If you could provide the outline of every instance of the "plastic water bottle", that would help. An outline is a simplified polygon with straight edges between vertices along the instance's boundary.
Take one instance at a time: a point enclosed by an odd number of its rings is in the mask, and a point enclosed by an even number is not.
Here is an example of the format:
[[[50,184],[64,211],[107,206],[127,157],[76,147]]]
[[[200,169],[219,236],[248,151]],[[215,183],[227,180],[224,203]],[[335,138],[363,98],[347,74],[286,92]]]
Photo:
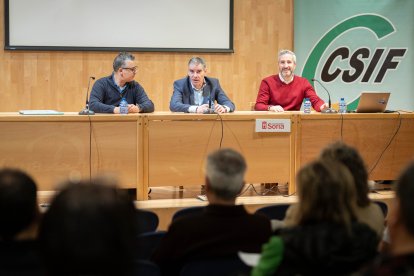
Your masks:
[[[339,113],[346,113],[347,111],[347,105],[343,97],[341,99],[340,97],[339,106]]]
[[[124,97],[121,100],[119,107],[120,109],[120,114],[126,115],[127,113],[128,115],[128,103]]]
[[[303,110],[305,114],[310,114],[311,112],[311,105],[312,107],[310,100],[307,98],[305,98],[304,106],[304,110]]]

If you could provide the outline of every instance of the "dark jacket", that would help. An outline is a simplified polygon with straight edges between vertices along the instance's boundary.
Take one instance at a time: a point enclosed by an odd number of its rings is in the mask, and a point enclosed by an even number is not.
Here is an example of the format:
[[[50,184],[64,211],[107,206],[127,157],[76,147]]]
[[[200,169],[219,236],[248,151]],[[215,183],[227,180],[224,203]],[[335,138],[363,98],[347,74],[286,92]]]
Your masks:
[[[24,241],[14,241],[6,242],[4,241],[0,242],[0,275],[45,275],[44,272],[41,261],[41,255],[39,245],[37,241],[31,240],[26,240]]]
[[[277,275],[345,275],[349,273],[357,271],[360,267],[374,258],[377,255],[378,237],[374,231],[370,229],[367,225],[356,222],[352,224],[351,236],[343,226],[327,223],[320,223],[313,225],[299,226],[282,230],[280,234],[284,244],[284,252],[283,259],[277,271]]]
[[[261,247],[263,243],[267,242],[271,234],[271,227],[269,219],[260,215],[249,214],[242,205],[233,206],[213,205],[208,205],[201,214],[189,215],[178,219],[172,222],[166,235],[152,257],[152,260],[160,266],[164,275],[178,275],[181,268],[185,263],[194,260],[213,258],[234,257],[238,251],[257,253],[261,252]]]
[[[144,89],[140,84],[135,81],[133,81],[126,83],[126,87],[121,94],[113,79],[113,75],[98,79],[93,86],[91,93],[89,102],[90,106],[90,110],[94,111],[98,113],[113,113],[114,108],[118,106],[122,98],[125,97],[128,103],[136,105],[140,108],[140,113],[146,113],[154,111],[154,106],[153,102],[149,99]]]

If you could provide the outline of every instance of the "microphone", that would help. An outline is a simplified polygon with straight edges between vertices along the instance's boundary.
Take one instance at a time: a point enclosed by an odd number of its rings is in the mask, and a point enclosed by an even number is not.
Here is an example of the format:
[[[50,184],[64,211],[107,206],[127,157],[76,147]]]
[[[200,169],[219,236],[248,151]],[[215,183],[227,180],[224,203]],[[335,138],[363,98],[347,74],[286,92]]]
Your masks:
[[[216,113],[214,109],[213,107],[212,109],[212,105],[214,102],[213,100],[212,102],[211,93],[209,90],[208,97],[208,110],[204,111],[203,114],[212,114]]]
[[[321,113],[337,113],[337,111],[332,109],[331,106],[331,99],[330,94],[329,92],[323,84],[318,80],[314,78],[312,78],[312,81],[319,83],[327,93],[328,95],[328,108],[326,109],[321,111]]]
[[[95,112],[89,109],[89,92],[91,79],[94,80],[95,80],[95,77],[91,76],[90,76],[88,80],[88,85],[86,97],[86,104],[85,108],[78,113],[80,115],[94,115],[95,113]]]

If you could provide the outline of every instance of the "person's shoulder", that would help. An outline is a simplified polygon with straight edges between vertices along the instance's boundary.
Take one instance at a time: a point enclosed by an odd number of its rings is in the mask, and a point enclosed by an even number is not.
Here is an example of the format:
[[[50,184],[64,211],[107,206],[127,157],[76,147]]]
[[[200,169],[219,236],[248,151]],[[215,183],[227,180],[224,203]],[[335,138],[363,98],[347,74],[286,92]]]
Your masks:
[[[132,80],[132,81],[128,83],[132,88],[141,88],[143,89],[142,85],[138,82],[134,80]]]
[[[293,81],[310,84],[309,80],[307,78],[297,75],[295,75]]]
[[[214,83],[218,83],[219,82],[218,78],[209,77],[205,76],[206,83],[207,82]]]
[[[356,208],[356,215],[357,215],[359,219],[365,219],[372,220],[373,218],[378,219],[378,218],[383,219],[384,219],[384,215],[383,212],[379,206],[379,205],[374,202],[370,202],[367,206],[362,207],[358,206]]]
[[[112,80],[112,75],[108,75],[110,76],[105,76],[100,78],[95,81],[95,84],[102,85],[106,86],[111,84]]]
[[[250,221],[255,224],[264,226],[265,228],[270,227],[271,227],[271,220],[267,217],[261,214],[249,214]]]
[[[197,221],[202,221],[205,219],[205,215],[203,212],[199,212],[201,213],[187,214],[172,221],[171,226],[177,227],[179,228],[184,227],[188,227],[188,225],[196,225],[198,224]]]
[[[98,82],[103,82],[112,81],[112,75],[110,75],[102,77],[95,81]]]
[[[273,75],[271,75],[266,77],[262,79],[262,82],[271,83],[279,82],[280,80],[279,75],[277,74]]]
[[[188,77],[184,77],[179,79],[178,79],[174,81],[174,84],[183,85],[188,81]]]

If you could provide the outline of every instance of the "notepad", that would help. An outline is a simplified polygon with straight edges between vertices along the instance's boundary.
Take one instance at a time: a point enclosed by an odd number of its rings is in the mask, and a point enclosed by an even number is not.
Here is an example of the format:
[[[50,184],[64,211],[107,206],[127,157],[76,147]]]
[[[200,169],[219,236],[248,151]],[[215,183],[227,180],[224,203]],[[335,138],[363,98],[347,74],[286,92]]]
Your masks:
[[[60,111],[52,110],[20,110],[19,113],[23,115],[63,115],[64,113]]]

